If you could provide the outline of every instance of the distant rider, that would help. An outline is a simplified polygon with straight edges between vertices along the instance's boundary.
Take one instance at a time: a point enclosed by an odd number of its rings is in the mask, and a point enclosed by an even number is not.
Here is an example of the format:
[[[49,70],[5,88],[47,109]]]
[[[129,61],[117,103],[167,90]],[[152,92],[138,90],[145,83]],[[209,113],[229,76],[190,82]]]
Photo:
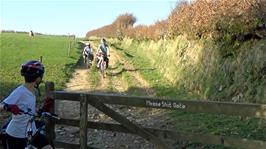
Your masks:
[[[109,47],[105,39],[103,39],[105,38],[101,39],[101,42],[98,48],[97,53],[98,59],[100,55],[103,54],[103,59],[106,63],[106,68],[108,68],[110,54],[109,51]],[[99,58],[97,62],[98,64],[99,62]]]
[[[33,38],[34,36],[34,34],[32,30],[30,30],[29,35],[29,36]]]
[[[86,45],[83,51],[83,55],[84,63],[86,63],[87,57],[88,57],[92,62],[94,58],[93,54],[93,50],[90,44],[91,43],[86,43]]]

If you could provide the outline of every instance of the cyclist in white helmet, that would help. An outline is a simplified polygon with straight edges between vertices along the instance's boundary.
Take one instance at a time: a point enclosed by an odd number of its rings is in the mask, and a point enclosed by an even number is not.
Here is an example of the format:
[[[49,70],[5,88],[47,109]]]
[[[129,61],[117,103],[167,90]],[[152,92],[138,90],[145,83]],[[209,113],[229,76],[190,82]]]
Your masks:
[[[83,55],[84,63],[86,63],[86,58],[88,57],[92,62],[94,58],[93,51],[93,50],[90,44],[91,43],[87,43],[84,45],[86,45],[84,49],[83,50]]]
[[[106,63],[106,68],[108,68],[110,54],[109,47],[106,40],[104,39],[105,38],[101,39],[101,42],[99,46],[97,51],[97,55],[103,54],[103,59]]]

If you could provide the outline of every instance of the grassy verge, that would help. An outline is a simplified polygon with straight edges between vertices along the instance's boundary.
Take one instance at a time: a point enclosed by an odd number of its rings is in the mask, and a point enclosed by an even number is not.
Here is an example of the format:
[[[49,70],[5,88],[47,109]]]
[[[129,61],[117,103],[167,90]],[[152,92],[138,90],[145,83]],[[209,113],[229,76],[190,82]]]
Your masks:
[[[133,64],[136,69],[138,69],[141,74],[145,80],[149,81],[150,84],[152,88],[156,91],[156,95],[162,97],[180,97],[184,98],[184,91],[179,90],[174,84],[166,79],[162,79],[164,78],[164,76],[160,71],[153,63],[149,58],[145,57],[143,57],[143,55],[147,55],[146,51],[140,49],[137,46],[138,43],[130,44],[127,48],[127,42],[126,44],[121,46],[125,46],[126,48],[124,49],[120,47],[120,43],[115,43],[118,41],[114,40],[116,41],[111,41],[113,46],[129,63]],[[188,97],[185,97],[191,99],[196,95],[192,95]],[[138,49],[140,50],[135,50]]]
[[[130,60],[138,67],[145,69],[149,69],[156,68],[156,73],[148,74],[151,72],[143,73],[144,77],[152,81],[157,80],[156,78],[164,78],[167,82],[158,82],[167,88],[167,90],[176,90],[179,94],[184,92],[190,95],[201,99],[219,101],[250,102],[265,103],[266,92],[264,88],[266,87],[265,72],[265,64],[266,54],[264,49],[266,45],[265,43],[266,39],[258,40],[253,40],[242,43],[224,40],[225,41],[216,42],[209,39],[203,39],[195,41],[190,41],[181,36],[175,39],[166,41],[160,40],[156,42],[152,41],[140,41],[129,39],[124,39],[123,41],[113,40],[114,44],[113,45]]]

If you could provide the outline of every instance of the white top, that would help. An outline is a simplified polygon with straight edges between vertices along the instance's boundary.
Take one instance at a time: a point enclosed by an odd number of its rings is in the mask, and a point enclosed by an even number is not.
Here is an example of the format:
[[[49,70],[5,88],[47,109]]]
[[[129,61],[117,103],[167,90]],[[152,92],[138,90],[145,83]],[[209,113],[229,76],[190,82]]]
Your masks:
[[[23,85],[21,85],[15,89],[3,102],[7,104],[13,104],[17,105],[20,109],[26,112],[30,109],[32,114],[36,114],[36,98],[34,94]],[[7,127],[6,132],[11,136],[19,138],[24,138],[26,137],[26,133],[29,120],[31,117],[31,116],[23,114],[19,115],[20,114],[16,115],[12,114],[12,118],[10,122]],[[32,128],[33,134],[35,134],[37,130],[36,127],[35,122],[32,123]]]
[[[86,46],[83,51],[83,55],[86,54],[93,54],[93,49],[87,46]]]

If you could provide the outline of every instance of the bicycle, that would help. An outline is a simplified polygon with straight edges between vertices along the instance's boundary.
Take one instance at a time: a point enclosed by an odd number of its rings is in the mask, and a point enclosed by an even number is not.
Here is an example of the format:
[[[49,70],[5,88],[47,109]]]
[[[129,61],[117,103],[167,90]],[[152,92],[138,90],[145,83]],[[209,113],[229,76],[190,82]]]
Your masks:
[[[91,68],[92,64],[92,62],[88,56],[86,58],[86,68],[89,68],[87,69]]]
[[[99,68],[102,78],[105,78],[106,62],[104,59],[104,56],[101,52],[100,57],[99,55],[96,61],[97,63],[97,67]]]
[[[90,69],[92,65],[93,55],[87,54],[89,55],[85,56],[85,62],[86,68]]]
[[[45,132],[45,118],[54,119],[60,120],[59,119],[58,115],[48,112],[41,112],[41,114],[39,115],[33,114],[29,108],[27,112],[23,111],[20,112],[22,113],[31,116],[31,117],[28,122],[26,129],[26,136],[27,144],[25,148],[26,149],[35,149],[37,148],[32,145],[32,142],[34,138],[33,131],[33,126],[32,124],[35,120],[36,124],[37,130],[35,134],[42,133],[40,134],[46,135]],[[11,119],[7,121],[7,122],[1,130],[1,136],[2,144],[4,148],[4,149],[7,148],[7,147],[4,142],[6,141],[5,138],[5,134],[6,136],[5,130],[7,126]]]
[[[106,62],[106,61],[103,60],[100,64],[100,69],[102,77],[105,78]]]

